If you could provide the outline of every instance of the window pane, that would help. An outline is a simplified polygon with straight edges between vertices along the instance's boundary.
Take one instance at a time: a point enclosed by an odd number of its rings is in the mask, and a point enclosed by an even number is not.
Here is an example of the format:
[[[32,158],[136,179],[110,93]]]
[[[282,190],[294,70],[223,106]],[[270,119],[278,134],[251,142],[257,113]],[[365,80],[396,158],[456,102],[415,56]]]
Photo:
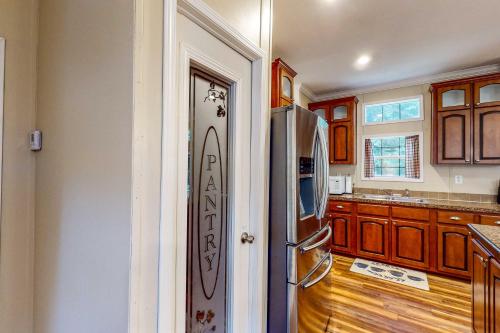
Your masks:
[[[381,122],[382,120],[382,106],[380,105],[369,105],[371,106],[366,106],[365,113],[365,119],[366,123],[372,123]]]
[[[400,164],[399,166],[400,162],[399,159],[382,159],[382,167],[387,168],[399,168]]]
[[[397,103],[393,103],[395,104],[387,104],[383,106],[383,121],[392,121],[399,120],[400,118],[399,108],[399,104]]]
[[[419,119],[421,116],[421,104],[420,99],[410,99],[391,103],[386,103],[367,105],[365,107],[365,121],[367,124],[411,120]]]
[[[419,118],[420,116],[420,103],[417,99],[413,101],[402,102],[400,105],[401,113],[401,118],[402,120]]]
[[[399,168],[382,168],[382,176],[399,176]]]

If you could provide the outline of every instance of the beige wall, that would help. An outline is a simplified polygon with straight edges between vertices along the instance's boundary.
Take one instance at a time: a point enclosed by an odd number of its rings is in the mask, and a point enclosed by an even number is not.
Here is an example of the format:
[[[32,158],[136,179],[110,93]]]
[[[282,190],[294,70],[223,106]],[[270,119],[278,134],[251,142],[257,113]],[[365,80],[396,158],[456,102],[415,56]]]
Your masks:
[[[436,166],[430,164],[431,146],[431,97],[428,84],[366,94],[357,96],[359,100],[357,113],[358,117],[357,128],[357,166],[330,166],[330,175],[336,175],[337,173],[354,175],[355,186],[367,188],[408,189],[412,190],[484,194],[496,194],[500,177],[500,166]],[[401,133],[421,130],[424,134],[424,183],[369,181],[361,181],[361,160],[362,148],[361,136],[371,134],[394,133]],[[362,127],[362,115],[363,103],[373,102],[405,97],[415,96],[424,95],[424,120],[422,121]],[[454,175],[462,175],[464,179],[462,186],[454,183]]]
[[[34,316],[36,333],[50,333],[127,332],[128,326],[130,252],[132,148],[134,0],[45,0],[40,3],[39,22],[39,60],[37,126],[44,131],[44,149],[36,156],[36,227]]]
[[[260,38],[261,40],[261,3],[264,4],[270,0],[246,0],[242,1],[228,0],[204,0],[206,3],[223,17],[235,28],[242,34],[257,45],[261,45]]]
[[[0,232],[0,332],[11,333],[32,333],[32,315],[34,224],[34,176],[35,156],[28,148],[28,134],[35,124],[36,75],[37,11],[37,0],[10,0],[0,2],[0,36],[6,38],[6,58],[3,143],[2,190],[2,204]]]

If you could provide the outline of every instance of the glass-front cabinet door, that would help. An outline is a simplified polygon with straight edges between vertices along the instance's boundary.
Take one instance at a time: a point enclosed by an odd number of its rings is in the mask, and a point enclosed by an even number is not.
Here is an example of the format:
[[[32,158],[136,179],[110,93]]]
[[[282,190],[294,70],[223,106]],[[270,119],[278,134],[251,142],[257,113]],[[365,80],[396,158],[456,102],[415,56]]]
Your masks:
[[[479,81],[474,83],[474,102],[476,107],[496,106],[500,106],[500,79],[494,79],[490,80]]]
[[[470,108],[471,94],[471,84],[463,84],[461,85],[456,85],[438,88],[437,90],[438,106],[438,111],[449,111]]]
[[[333,107],[332,111],[333,115],[333,121],[340,121],[345,120],[343,121],[349,120],[349,115],[348,106],[346,105],[340,105]]]

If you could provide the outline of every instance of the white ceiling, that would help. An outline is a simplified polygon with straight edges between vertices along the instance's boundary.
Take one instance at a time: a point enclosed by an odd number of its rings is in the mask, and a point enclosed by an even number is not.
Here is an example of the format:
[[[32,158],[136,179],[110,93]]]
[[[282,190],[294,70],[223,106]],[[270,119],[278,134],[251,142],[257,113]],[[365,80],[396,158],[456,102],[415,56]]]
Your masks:
[[[274,0],[273,57],[281,57],[299,74],[300,80],[309,90],[318,95],[389,84],[400,81],[490,64],[500,63],[500,0]],[[363,71],[354,67],[355,59],[364,54],[372,55],[373,60]]]

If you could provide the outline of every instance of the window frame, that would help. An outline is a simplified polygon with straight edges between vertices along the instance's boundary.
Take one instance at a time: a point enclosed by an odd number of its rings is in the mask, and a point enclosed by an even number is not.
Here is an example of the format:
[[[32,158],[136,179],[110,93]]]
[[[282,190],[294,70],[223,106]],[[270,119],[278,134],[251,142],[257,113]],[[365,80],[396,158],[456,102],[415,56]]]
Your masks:
[[[364,126],[385,125],[387,124],[402,123],[419,121],[423,121],[425,117],[424,114],[425,113],[424,108],[424,99],[422,93],[421,95],[411,96],[400,98],[393,99],[383,100],[372,102],[363,103],[362,110],[362,125]],[[378,122],[366,123],[366,107],[376,105],[384,105],[403,102],[413,100],[415,100],[418,99],[420,104],[420,118],[414,118],[402,120],[398,120]]]
[[[388,133],[367,135],[363,135],[362,138],[361,146],[364,149],[360,149],[361,151],[361,181],[380,181],[401,182],[405,182],[420,183],[424,182],[424,157],[423,153],[424,149],[424,137],[423,131],[414,131],[412,132],[392,133]],[[397,177],[392,176],[390,177],[382,177],[384,176],[370,178],[365,176],[365,152],[364,148],[366,139],[380,138],[393,137],[401,137],[412,136],[417,134],[419,137],[419,153],[420,159],[419,163],[420,171],[420,178],[416,179],[415,178]]]

